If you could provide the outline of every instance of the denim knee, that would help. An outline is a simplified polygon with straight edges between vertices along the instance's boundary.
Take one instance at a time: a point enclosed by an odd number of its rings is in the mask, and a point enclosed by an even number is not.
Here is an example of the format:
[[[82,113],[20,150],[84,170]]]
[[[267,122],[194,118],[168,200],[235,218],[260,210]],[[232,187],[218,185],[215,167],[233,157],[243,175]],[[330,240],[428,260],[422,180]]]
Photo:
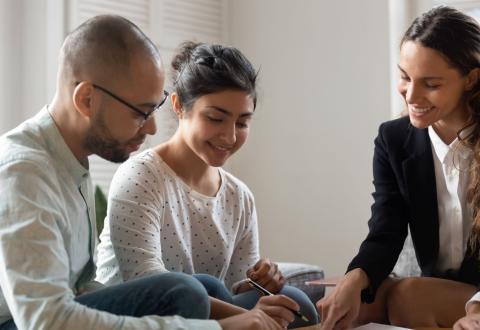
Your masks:
[[[204,287],[207,291],[208,295],[210,296],[229,303],[233,302],[232,298],[232,294],[230,292],[226,287],[224,283],[217,278],[211,275],[207,274],[194,274],[193,277],[199,281]]]
[[[175,305],[179,315],[186,318],[203,319],[208,319],[210,315],[210,301],[206,290],[200,283],[200,282],[191,276],[183,273],[170,272],[170,273],[159,274],[161,276],[152,276],[158,284],[152,286],[158,288],[158,295],[166,294],[164,290],[166,284],[170,287],[168,297],[161,297],[161,299],[168,299],[171,304]]]
[[[309,319],[309,322],[306,322],[297,317],[294,322],[290,324],[289,328],[293,328],[300,327],[319,323],[318,314],[314,305],[308,296],[304,292],[299,289],[295,287],[289,286],[285,286],[279,293],[284,295],[288,297],[297,302],[300,307],[300,312]]]
[[[307,322],[297,317],[295,319],[289,326],[289,328],[294,328],[317,324],[318,322],[318,315],[316,309],[314,305],[309,298],[304,292],[297,288],[290,286],[284,286],[282,290],[278,293],[288,297],[295,301],[300,306],[300,310],[302,314],[308,318],[309,322]],[[233,297],[234,303],[236,305],[246,309],[252,309],[256,304],[261,296],[256,290],[251,290],[238,294]]]

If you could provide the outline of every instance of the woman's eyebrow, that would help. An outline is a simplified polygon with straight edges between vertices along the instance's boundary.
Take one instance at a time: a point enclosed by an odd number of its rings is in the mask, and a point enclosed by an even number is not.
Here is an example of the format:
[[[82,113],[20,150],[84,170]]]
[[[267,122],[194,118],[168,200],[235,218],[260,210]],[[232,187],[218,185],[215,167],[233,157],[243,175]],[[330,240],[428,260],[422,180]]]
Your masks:
[[[232,116],[232,113],[229,111],[223,108],[216,106],[206,106],[206,108],[210,108],[220,112],[228,116]],[[253,116],[254,112],[247,112],[240,114],[240,117],[249,117]]]
[[[432,79],[439,80],[444,80],[444,78],[443,77],[435,76],[425,76],[427,77],[422,77],[423,80],[434,80]],[[404,69],[402,69],[400,65],[397,65],[399,70],[404,74],[408,76],[408,75]]]

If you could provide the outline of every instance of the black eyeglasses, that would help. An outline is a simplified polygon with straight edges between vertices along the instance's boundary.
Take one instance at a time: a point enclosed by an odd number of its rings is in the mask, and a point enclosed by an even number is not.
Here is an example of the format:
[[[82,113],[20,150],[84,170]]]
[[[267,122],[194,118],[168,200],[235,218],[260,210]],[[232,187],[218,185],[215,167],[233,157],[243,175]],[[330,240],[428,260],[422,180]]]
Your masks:
[[[140,115],[143,116],[142,123],[141,121],[140,126],[143,126],[145,123],[150,117],[156,111],[164,104],[169,94],[168,92],[164,90],[164,96],[160,103],[154,107],[152,111],[146,113],[140,109],[121,98],[110,91],[96,84],[92,84],[92,86],[97,89],[98,89],[107,94],[116,100],[125,105],[131,110]],[[77,85],[81,82],[76,82],[76,86]]]

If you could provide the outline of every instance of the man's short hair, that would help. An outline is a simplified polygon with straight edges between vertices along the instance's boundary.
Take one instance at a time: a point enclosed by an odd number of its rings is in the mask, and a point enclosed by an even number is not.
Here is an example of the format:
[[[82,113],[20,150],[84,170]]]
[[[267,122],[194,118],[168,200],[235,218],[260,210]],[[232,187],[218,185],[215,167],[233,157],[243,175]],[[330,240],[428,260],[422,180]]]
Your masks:
[[[84,80],[95,79],[99,84],[104,79],[110,79],[120,74],[124,76],[128,75],[130,62],[133,55],[141,53],[160,63],[160,55],[156,46],[136,25],[123,17],[112,15],[100,15],[87,20],[68,35],[62,47],[60,55],[60,74],[68,80],[74,79],[79,81]]]

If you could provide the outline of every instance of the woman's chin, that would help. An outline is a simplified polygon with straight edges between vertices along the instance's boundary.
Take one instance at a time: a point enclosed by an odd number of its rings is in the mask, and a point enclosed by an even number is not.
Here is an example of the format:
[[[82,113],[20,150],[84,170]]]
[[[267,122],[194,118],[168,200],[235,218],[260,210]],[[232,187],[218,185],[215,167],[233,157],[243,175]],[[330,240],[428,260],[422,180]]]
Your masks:
[[[419,118],[416,116],[409,115],[411,125],[418,129],[424,129],[430,126],[430,122],[427,120],[422,119],[424,118]]]

